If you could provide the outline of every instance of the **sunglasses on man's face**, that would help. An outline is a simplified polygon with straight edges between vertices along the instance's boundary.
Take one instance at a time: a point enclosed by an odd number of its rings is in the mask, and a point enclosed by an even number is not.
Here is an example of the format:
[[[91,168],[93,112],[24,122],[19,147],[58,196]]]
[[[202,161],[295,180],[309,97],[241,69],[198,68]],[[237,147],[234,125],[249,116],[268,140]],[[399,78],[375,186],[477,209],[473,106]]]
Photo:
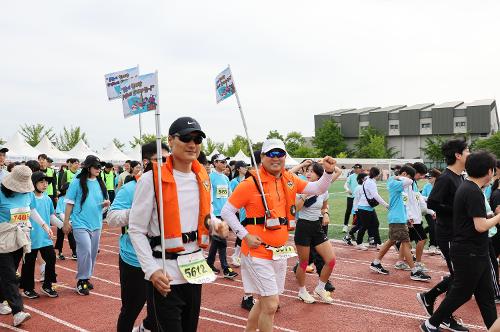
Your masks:
[[[188,143],[192,141],[194,141],[194,143],[198,145],[202,143],[203,139],[203,136],[199,134],[197,135],[186,134],[182,135],[176,134],[174,136],[178,137],[180,141],[184,143]]]
[[[282,158],[286,156],[286,152],[285,152],[281,150],[272,150],[267,152],[266,151],[265,155],[270,158]]]

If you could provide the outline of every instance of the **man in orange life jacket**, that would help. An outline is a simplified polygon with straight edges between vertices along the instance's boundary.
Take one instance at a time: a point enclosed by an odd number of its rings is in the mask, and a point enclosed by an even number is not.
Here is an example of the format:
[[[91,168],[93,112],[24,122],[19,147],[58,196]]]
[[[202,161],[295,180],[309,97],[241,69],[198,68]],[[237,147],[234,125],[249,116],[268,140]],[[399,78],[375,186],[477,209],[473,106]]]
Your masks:
[[[210,230],[221,237],[227,237],[228,225],[214,217],[211,211],[209,178],[204,167],[196,160],[200,152],[202,140],[206,137],[197,121],[189,117],[182,117],[173,122],[169,129],[168,142],[171,148],[171,154],[162,166],[162,186],[158,189],[157,178],[158,174],[156,162],[152,166],[152,172],[145,172],[138,181],[129,217],[129,235],[148,284],[147,300],[148,304],[148,316],[152,317],[154,327],[161,331],[173,331],[194,332],[197,328],[201,302],[201,284],[192,283],[191,274],[179,268],[186,257],[192,257],[198,262],[203,261],[207,271],[199,265],[201,273],[208,272],[213,275],[202,255],[200,248],[208,248]],[[165,237],[165,274],[162,270],[162,260],[160,230],[158,214],[163,213]],[[157,211],[157,194],[161,190],[163,197],[163,211]]]
[[[250,312],[247,323],[246,331],[258,331],[267,332],[272,331],[274,316],[279,304],[279,294],[283,293],[287,266],[286,255],[281,255],[288,239],[288,230],[293,230],[295,226],[295,198],[297,193],[303,193],[309,195],[317,195],[326,191],[332,180],[336,162],[332,157],[327,156],[323,158],[323,165],[325,172],[317,182],[308,182],[300,179],[295,175],[284,169],[285,164],[286,150],[283,142],[278,139],[268,139],[262,144],[261,159],[262,166],[258,170],[261,178],[264,193],[270,213],[267,218],[261,192],[255,172],[239,184],[223,208],[221,216],[242,241],[241,271],[245,293],[253,293],[261,296]],[[236,212],[245,207],[247,217],[244,222],[240,223],[236,216]],[[326,263],[333,268],[335,260]],[[281,248],[282,250],[276,250],[272,248]]]

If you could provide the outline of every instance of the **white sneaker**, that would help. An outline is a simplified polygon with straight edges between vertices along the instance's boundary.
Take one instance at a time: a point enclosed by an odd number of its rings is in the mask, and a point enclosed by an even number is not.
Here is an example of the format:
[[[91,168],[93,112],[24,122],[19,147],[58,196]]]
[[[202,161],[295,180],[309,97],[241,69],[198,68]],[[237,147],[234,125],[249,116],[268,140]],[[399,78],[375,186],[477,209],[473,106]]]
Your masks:
[[[431,255],[436,255],[436,247],[432,245],[430,247],[429,245],[428,252]]]
[[[6,301],[5,301],[1,303],[0,304],[0,315],[8,315],[12,313],[12,310]]]
[[[415,265],[418,269],[424,272],[428,272],[429,271],[425,266],[425,264],[420,262],[416,262]]]
[[[240,267],[241,263],[240,261],[240,257],[233,255],[231,256],[232,260],[232,266],[236,267]]]
[[[132,330],[132,332],[151,332],[151,330],[147,330],[149,329],[144,328],[143,324],[141,323],[142,324],[138,326],[134,326]]]
[[[16,313],[13,318],[13,324],[15,328],[25,322],[31,318],[31,315],[28,313],[22,311],[17,313]]]
[[[406,263],[401,261],[398,261],[394,266],[395,269],[400,270],[409,271],[411,270],[410,266]]]
[[[313,296],[306,291],[304,292],[299,291],[298,296],[299,299],[304,302],[308,304],[311,304],[315,302],[315,300]]]
[[[347,233],[349,230],[348,226],[346,225],[344,225],[342,231],[343,233]]]
[[[333,298],[331,297],[331,293],[323,289],[316,287],[314,293],[319,296],[322,301],[328,303],[333,303]]]
[[[356,245],[356,248],[359,250],[366,251],[369,249],[363,244],[358,244],[360,245]]]

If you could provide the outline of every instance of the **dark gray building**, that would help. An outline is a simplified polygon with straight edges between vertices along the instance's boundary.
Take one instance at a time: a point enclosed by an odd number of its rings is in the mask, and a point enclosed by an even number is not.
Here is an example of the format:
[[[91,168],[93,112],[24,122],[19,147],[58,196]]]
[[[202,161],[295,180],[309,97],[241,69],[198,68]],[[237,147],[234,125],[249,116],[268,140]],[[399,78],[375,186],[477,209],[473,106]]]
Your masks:
[[[493,98],[466,103],[459,101],[448,102],[437,105],[430,103],[419,104],[410,106],[402,105],[397,105],[385,107],[368,107],[357,109],[340,109],[314,116],[316,129],[320,128],[325,120],[333,120],[338,123],[349,147],[353,147],[359,136],[361,130],[369,126],[376,128],[387,136],[389,146],[393,147],[399,152],[398,157],[403,158],[425,158],[421,150],[425,145],[425,138],[433,136],[442,136],[446,138],[467,133],[474,139],[480,137],[486,137],[498,131],[499,125],[496,102]]]

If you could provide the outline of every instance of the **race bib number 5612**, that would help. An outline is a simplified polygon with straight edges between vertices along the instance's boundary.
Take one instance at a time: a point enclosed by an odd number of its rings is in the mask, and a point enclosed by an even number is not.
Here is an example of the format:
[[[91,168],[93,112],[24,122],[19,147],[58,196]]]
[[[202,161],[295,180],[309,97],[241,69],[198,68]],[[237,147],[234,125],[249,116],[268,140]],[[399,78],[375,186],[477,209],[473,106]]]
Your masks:
[[[177,259],[177,263],[182,275],[188,282],[192,284],[200,284],[213,282],[217,278],[212,270],[208,265],[205,259],[201,250],[200,251],[193,253],[185,255],[180,255]]]

